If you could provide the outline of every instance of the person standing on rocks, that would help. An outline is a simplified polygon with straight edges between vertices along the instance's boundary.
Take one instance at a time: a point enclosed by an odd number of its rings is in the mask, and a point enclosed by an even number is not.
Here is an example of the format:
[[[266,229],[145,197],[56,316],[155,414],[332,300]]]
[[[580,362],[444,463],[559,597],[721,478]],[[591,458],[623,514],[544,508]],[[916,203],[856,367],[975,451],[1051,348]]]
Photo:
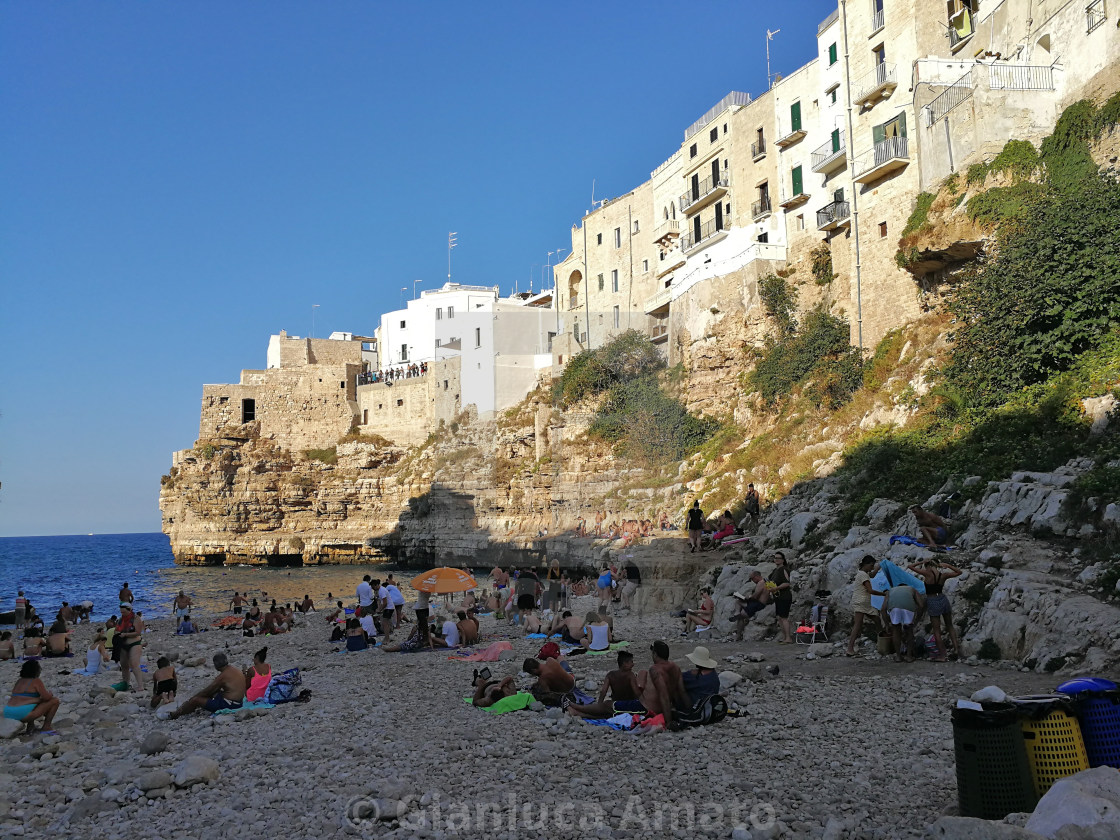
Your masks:
[[[890,589],[885,600],[885,604],[891,624],[895,650],[895,659],[899,662],[913,662],[914,638],[913,629],[916,617],[924,606],[924,597],[908,584],[900,584]]]
[[[218,673],[217,677],[207,686],[177,709],[168,714],[167,718],[173,720],[204,709],[211,713],[227,709],[240,709],[243,705],[246,692],[246,678],[241,670],[229,664],[227,654],[220,652],[213,656],[213,664]]]
[[[134,614],[130,603],[120,602],[121,618],[116,627],[114,638],[114,646],[120,648],[119,659],[122,675],[122,680],[126,689],[131,683],[130,674],[135,677],[135,683],[132,687],[139,691],[145,691],[144,677],[141,667],[142,634],[145,626],[139,614]]]
[[[406,602],[404,597],[399,588],[390,575],[386,582],[385,587],[389,593],[390,601],[395,613],[394,620],[397,627],[407,620],[403,617],[403,608]]]
[[[18,590],[15,602],[14,622],[17,630],[20,630],[24,628],[27,612],[27,600],[23,590]]]
[[[775,567],[768,580],[777,587],[772,592],[772,597],[775,608],[775,613],[782,631],[782,637],[778,644],[792,644],[794,640],[791,633],[790,615],[793,598],[792,584],[785,554],[779,550],[774,557]]]
[[[860,636],[865,619],[869,617],[877,623],[879,619],[879,612],[874,609],[871,602],[871,596],[886,596],[887,592],[874,590],[871,583],[871,575],[877,563],[876,559],[870,555],[865,555],[860,562],[855,577],[855,583],[852,595],[851,606],[853,613],[853,625],[846,652],[846,656],[856,656],[855,645]]]
[[[747,518],[747,522],[744,524],[749,524],[752,530],[757,527],[758,520],[760,513],[760,496],[753,483],[749,483],[748,488],[744,502]]]
[[[944,585],[947,580],[961,575],[962,571],[953,565],[934,559],[929,559],[923,563],[910,566],[910,570],[914,572],[924,580],[926,591],[926,607],[930,620],[938,654],[933,661],[947,661],[947,653],[942,630],[943,619],[953,647],[955,657],[959,656],[960,646],[956,628],[953,621],[950,601],[944,593]]]
[[[641,584],[641,573],[639,569],[632,559],[628,558],[626,565],[624,567],[624,573],[626,582],[622,590],[622,594],[621,607],[629,611],[632,607],[633,600]]]
[[[189,614],[193,601],[189,596],[186,596],[184,590],[179,590],[178,594],[173,601],[173,610],[177,620],[177,628]]]
[[[414,608],[417,624],[420,631],[420,639],[423,645],[430,648],[434,646],[430,637],[428,621],[430,610],[430,593],[425,591],[419,591],[417,595],[417,601]]]
[[[547,587],[542,598],[542,609],[559,610],[561,601],[561,572],[558,560],[553,560],[549,566],[546,575],[546,579]]]
[[[700,507],[699,501],[695,500],[692,508],[688,511],[686,524],[688,535],[688,540],[690,547],[690,552],[693,553],[700,549],[700,545],[705,517]]]
[[[377,596],[378,606],[381,616],[381,634],[383,637],[383,642],[387,643],[390,639],[396,613],[389,590],[376,579],[372,585],[377,587]]]

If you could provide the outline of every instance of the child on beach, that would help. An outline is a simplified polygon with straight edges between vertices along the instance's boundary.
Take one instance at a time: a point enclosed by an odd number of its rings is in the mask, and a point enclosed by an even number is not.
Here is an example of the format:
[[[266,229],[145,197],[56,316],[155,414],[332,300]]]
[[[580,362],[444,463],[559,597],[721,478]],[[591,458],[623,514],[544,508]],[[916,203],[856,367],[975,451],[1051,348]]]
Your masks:
[[[157,659],[157,669],[153,675],[153,693],[151,701],[151,708],[154,709],[160,706],[174,701],[177,689],[177,678],[175,670],[170,661],[165,655]]]

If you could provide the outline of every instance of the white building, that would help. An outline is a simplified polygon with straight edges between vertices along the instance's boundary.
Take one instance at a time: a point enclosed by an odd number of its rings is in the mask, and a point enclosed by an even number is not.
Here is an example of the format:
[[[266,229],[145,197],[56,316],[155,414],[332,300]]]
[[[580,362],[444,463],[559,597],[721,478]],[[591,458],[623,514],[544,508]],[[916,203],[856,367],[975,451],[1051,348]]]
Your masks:
[[[475,405],[481,418],[518,403],[535,385],[540,372],[551,365],[551,340],[556,331],[551,291],[500,298],[498,287],[464,285],[448,282],[440,289],[423,291],[419,298],[409,301],[406,308],[382,314],[377,339],[382,369],[459,358],[462,406]]]

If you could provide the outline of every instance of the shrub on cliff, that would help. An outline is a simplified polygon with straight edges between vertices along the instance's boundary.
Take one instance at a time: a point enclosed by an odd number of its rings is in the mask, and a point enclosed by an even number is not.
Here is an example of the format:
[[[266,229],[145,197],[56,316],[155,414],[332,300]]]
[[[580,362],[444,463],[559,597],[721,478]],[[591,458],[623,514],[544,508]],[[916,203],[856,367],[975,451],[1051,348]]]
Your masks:
[[[582,352],[572,357],[554,386],[554,398],[562,408],[586,398],[601,393],[618,383],[634,379],[648,373],[662,369],[665,365],[660,353],[645,334],[633,329],[622,333],[599,348]]]

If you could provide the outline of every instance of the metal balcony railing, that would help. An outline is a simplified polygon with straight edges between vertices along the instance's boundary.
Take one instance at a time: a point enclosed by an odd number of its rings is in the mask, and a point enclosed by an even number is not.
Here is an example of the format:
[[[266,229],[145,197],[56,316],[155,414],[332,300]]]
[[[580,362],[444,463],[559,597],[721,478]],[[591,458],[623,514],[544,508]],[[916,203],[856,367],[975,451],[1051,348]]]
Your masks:
[[[765,215],[771,213],[771,200],[769,196],[764,196],[752,203],[751,209],[752,217],[756,220]]]
[[[701,226],[698,237],[694,229],[690,230],[682,239],[682,249],[686,251],[698,245],[704,241],[727,229],[728,223],[722,219],[713,219]]]
[[[966,25],[960,28],[967,30],[965,34],[959,34],[958,27],[952,18],[949,22],[948,29],[951,49],[970,38],[974,32],[972,24],[971,11],[967,8],[962,8],[959,14],[959,20]]]
[[[811,169],[816,172],[830,167],[846,155],[845,132],[841,131],[839,134],[838,149],[833,149],[833,142],[831,138],[811,154]]]
[[[884,9],[880,9],[873,12],[871,20],[871,32],[873,33],[883,28],[885,24],[885,13]]]
[[[1052,66],[1045,66],[1003,64],[1001,65],[988,65],[990,90],[1054,90],[1053,71]]]
[[[926,119],[927,126],[931,126],[954,108],[972,96],[973,90],[972,70],[971,69],[947,88],[925,107]]]
[[[658,324],[650,328],[650,338],[655,341],[668,335],[668,325],[664,324]]]
[[[1102,24],[1104,23],[1107,17],[1105,6],[1105,0],[1094,0],[1086,6],[1087,24],[1087,33],[1091,33]]]
[[[854,168],[857,179],[866,174],[888,163],[898,160],[908,160],[908,138],[903,136],[888,137],[877,143],[869,150],[860,155]]]
[[[854,102],[859,104],[873,97],[876,93],[889,87],[897,86],[897,80],[896,65],[883,62],[877,65],[871,72],[864,76],[856,86],[857,93]]]
[[[764,138],[757,141],[751,144],[751,148],[752,158],[758,158],[766,153],[766,146]]]
[[[685,211],[692,205],[698,202],[719,188],[727,188],[729,184],[729,175],[725,169],[718,179],[711,176],[699,182],[695,189],[691,188],[680,197],[680,210]]]
[[[821,208],[817,212],[817,225],[819,229],[836,224],[850,217],[850,203],[847,201],[835,201]]]

